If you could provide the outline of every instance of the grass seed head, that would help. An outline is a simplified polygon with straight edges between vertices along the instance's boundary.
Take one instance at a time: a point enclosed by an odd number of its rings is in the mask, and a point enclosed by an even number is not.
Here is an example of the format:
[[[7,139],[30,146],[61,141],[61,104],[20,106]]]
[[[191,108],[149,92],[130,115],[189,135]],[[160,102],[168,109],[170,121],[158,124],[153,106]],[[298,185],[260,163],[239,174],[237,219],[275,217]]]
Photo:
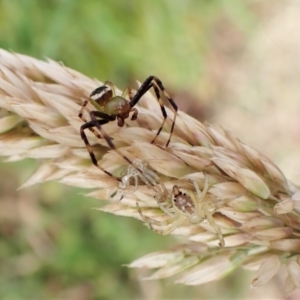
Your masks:
[[[117,122],[110,122],[103,127],[112,140],[117,150],[132,161],[138,159],[147,164],[147,168],[157,175],[156,184],[165,186],[168,195],[164,199],[172,216],[171,194],[174,184],[190,195],[197,193],[191,181],[196,181],[201,192],[205,187],[205,173],[208,179],[206,195],[199,202],[206,211],[202,222],[193,224],[187,219],[171,232],[185,237],[185,243],[178,247],[148,255],[131,263],[130,267],[143,267],[157,270],[147,279],[155,279],[178,275],[176,282],[189,285],[201,284],[220,279],[236,268],[243,267],[258,271],[251,285],[256,286],[263,284],[276,275],[281,275],[280,268],[285,268],[287,293],[299,286],[300,221],[298,208],[299,192],[297,187],[287,180],[280,170],[270,159],[243,143],[230,132],[222,128],[217,129],[206,123],[201,123],[182,112],[178,113],[173,136],[169,147],[164,147],[169,135],[173,113],[167,108],[169,118],[154,144],[150,144],[162,121],[159,104],[151,93],[147,93],[138,104],[139,115],[136,121],[127,120],[124,128],[117,127]],[[113,201],[100,209],[112,213],[141,219],[137,207],[137,202],[146,217],[157,222],[166,221],[167,216],[157,199],[157,190],[139,177],[136,192],[125,194],[121,201],[115,201],[110,197],[113,191],[119,188],[119,182],[93,166],[79,133],[82,122],[77,116],[81,106],[92,90],[102,84],[53,61],[45,62],[23,55],[0,50],[0,154],[11,161],[31,157],[40,161],[40,166],[21,188],[50,180],[57,180],[72,186],[94,189],[89,195],[99,199]],[[124,176],[129,167],[127,162],[102,139],[97,139],[92,133],[87,133],[99,165],[120,178]],[[220,235],[224,238],[225,247],[218,246]]]

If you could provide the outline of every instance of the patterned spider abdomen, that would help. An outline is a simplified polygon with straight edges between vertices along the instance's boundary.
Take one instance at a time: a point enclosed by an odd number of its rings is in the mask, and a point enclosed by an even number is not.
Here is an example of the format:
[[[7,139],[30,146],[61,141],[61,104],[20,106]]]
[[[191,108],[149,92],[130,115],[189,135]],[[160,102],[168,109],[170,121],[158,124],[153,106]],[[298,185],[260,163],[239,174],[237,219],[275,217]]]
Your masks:
[[[176,210],[182,214],[186,215],[190,220],[193,224],[198,223],[201,221],[201,217],[197,214],[197,209],[195,201],[192,197],[181,191],[177,185],[174,185],[173,188],[172,199],[173,205]]]

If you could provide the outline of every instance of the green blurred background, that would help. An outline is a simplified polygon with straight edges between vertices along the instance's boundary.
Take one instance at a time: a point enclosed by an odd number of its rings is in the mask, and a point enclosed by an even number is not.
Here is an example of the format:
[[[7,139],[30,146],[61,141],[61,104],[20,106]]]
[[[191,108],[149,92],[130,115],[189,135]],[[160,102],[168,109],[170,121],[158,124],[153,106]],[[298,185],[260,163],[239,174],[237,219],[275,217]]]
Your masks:
[[[202,120],[215,120],[229,97],[226,79],[236,61],[244,56],[248,43],[260,30],[263,22],[269,18],[272,5],[280,1],[202,0],[134,1],[74,0],[26,0],[20,1],[0,0],[0,47],[42,59],[46,57],[63,62],[67,66],[101,80],[111,80],[121,89],[137,80],[141,81],[149,75],[156,75],[161,79],[181,109]],[[97,201],[83,196],[85,191],[68,187],[52,182],[18,191],[17,189],[36,169],[38,162],[28,160],[16,163],[1,163],[0,186],[0,299],[238,299],[245,298],[249,289],[249,275],[240,271],[219,282],[197,287],[173,285],[171,280],[155,282],[143,282],[139,279],[140,273],[122,266],[143,255],[176,244],[172,237],[163,238],[152,233],[139,222],[106,214],[92,209],[100,205]]]

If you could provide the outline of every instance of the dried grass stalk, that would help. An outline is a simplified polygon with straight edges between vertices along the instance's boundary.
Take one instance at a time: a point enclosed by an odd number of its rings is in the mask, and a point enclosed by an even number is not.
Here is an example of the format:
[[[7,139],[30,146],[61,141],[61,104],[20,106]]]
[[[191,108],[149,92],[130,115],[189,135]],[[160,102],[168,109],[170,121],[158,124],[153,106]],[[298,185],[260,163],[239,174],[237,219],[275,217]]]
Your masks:
[[[137,121],[127,121],[125,127],[119,128],[115,122],[105,125],[105,130],[112,138],[118,150],[132,160],[139,159],[148,164],[151,171],[155,171],[159,179],[159,184],[164,184],[169,192],[175,184],[185,189],[187,193],[194,192],[189,180],[197,180],[201,191],[204,187],[205,173],[208,178],[209,189],[203,201],[212,208],[213,219],[221,230],[225,243],[224,247],[218,247],[218,235],[209,223],[204,221],[193,226],[188,220],[171,233],[185,237],[186,242],[177,247],[148,255],[133,262],[130,266],[137,268],[144,267],[157,270],[147,279],[157,279],[177,275],[176,282],[188,285],[195,285],[220,279],[236,268],[242,267],[258,271],[251,285],[256,286],[263,284],[277,274],[283,276],[285,281],[285,292],[289,293],[299,286],[300,262],[299,251],[300,247],[299,190],[289,182],[275,164],[266,157],[243,143],[227,130],[213,128],[207,124],[203,124],[179,111],[172,142],[166,150],[163,146],[168,137],[171,121],[166,124],[166,131],[161,133],[155,146],[150,144],[162,120],[160,107],[149,92],[138,104],[139,116]],[[93,80],[52,60],[45,62],[22,55],[0,50],[0,155],[8,157],[6,161],[15,161],[28,157],[40,160],[40,167],[22,187],[50,180],[57,180],[66,184],[83,188],[94,189],[89,195],[102,200],[112,200],[108,197],[119,184],[116,180],[104,174],[92,164],[79,134],[79,129],[83,122],[77,117],[82,102],[96,86],[100,86],[101,82]],[[137,201],[145,216],[158,222],[167,218],[158,206],[155,190],[142,182],[134,193],[128,194],[120,201],[105,205],[101,210],[120,215],[141,218],[137,210]],[[89,139],[102,167],[117,175],[127,170],[128,164],[115,151],[111,151],[104,140],[99,140],[92,134],[88,132]],[[168,110],[168,114],[172,117],[172,112]]]

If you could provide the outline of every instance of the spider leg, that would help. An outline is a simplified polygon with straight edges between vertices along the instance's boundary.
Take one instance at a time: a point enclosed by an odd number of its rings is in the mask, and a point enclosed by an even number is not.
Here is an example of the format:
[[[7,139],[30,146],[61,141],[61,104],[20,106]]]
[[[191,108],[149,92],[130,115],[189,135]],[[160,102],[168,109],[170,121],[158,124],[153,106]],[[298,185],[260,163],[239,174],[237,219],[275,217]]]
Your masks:
[[[157,201],[159,208],[167,215],[168,215],[169,218],[174,218],[175,213],[174,209],[171,208],[173,207],[170,207],[169,203],[163,203],[166,204],[166,206],[162,205],[164,204],[160,202]]]
[[[135,169],[142,175],[143,175],[143,171],[138,167],[137,168],[129,158],[125,156],[116,148],[111,139],[103,129],[101,125],[103,125],[111,121],[115,120],[115,117],[99,111],[93,111],[89,113],[92,121],[91,121],[97,128],[100,132],[102,136],[106,141],[110,148],[115,151],[125,160]],[[152,188],[153,186],[152,182],[148,181],[147,184],[149,184]],[[119,181],[123,181],[120,178]],[[98,119],[96,118],[101,118],[103,119]],[[105,119],[105,122],[102,121]]]
[[[133,99],[132,89],[130,87],[126,87],[123,92],[121,96],[124,98],[126,98],[126,96],[128,96],[130,101]]]
[[[89,102],[89,99],[86,99],[83,103],[79,112],[78,117],[85,123],[89,122],[83,117],[83,114],[86,109]],[[101,135],[96,131],[95,130],[93,127],[89,127],[91,128],[87,128],[98,138],[101,139]]]
[[[166,120],[167,116],[167,114],[162,100],[158,89],[159,88],[167,99],[173,108],[174,110],[174,115],[170,132],[169,138],[166,144],[167,148],[169,144],[173,133],[177,115],[178,108],[175,102],[170,96],[165,89],[161,81],[155,76],[149,76],[143,83],[135,94],[130,102],[130,107],[134,107],[144,94],[152,87],[153,87],[159,104],[160,105],[162,114],[164,119],[161,126],[158,131],[157,134],[151,143],[154,143],[157,137],[161,131]]]
[[[119,181],[121,181],[122,180],[118,178],[113,175],[109,172],[104,169],[98,164],[95,154],[94,154],[90,144],[84,131],[86,129],[88,129],[94,127],[95,125],[94,121],[89,121],[91,122],[87,122],[80,127],[80,133],[81,137],[84,142],[87,149],[91,158],[93,164],[97,167],[102,171],[108,175],[115,178]],[[96,121],[100,123],[103,125],[109,122],[109,120],[104,120],[98,120]]]
[[[163,182],[161,182],[159,177],[157,176],[155,172],[148,168],[146,164],[141,160],[135,160],[134,163],[136,166],[142,170],[143,174],[138,174],[142,181],[147,184],[150,183],[153,187],[157,193],[157,196],[155,196],[157,202],[164,201],[167,196],[168,196],[168,192]]]
[[[144,215],[138,202],[136,202],[136,204],[137,210],[142,220],[146,222],[151,230],[154,231],[154,229],[152,225],[152,224],[156,224],[157,221],[154,220]]]
[[[205,209],[206,218],[210,225],[213,227],[217,234],[219,239],[219,244],[222,248],[223,247],[225,246],[225,242],[223,236],[223,235],[220,228],[216,223],[212,215],[209,211]]]
[[[125,98],[128,96],[128,97],[131,102],[133,98],[132,89],[129,87],[125,88],[125,89],[122,94],[122,97]],[[132,107],[130,110],[130,112],[134,112],[133,113],[131,117],[132,122],[133,121],[137,119],[138,114],[138,110],[136,108]]]
[[[167,235],[169,234],[179,227],[186,221],[186,217],[182,215],[181,215],[174,221],[167,226],[166,226],[167,228],[161,230],[155,229],[154,229],[156,233],[158,233],[162,235]]]
[[[205,172],[203,172],[205,177],[204,183],[204,187],[202,192],[201,192],[197,183],[195,182],[197,181],[191,180],[193,184],[196,191],[198,197],[198,201],[201,202],[204,198],[208,191],[209,187],[208,181],[208,177]]]
[[[162,122],[160,127],[157,132],[156,135],[151,142],[151,144],[153,144],[163,128],[165,123],[167,119],[167,114],[164,106],[163,103],[162,99],[161,99],[158,86],[154,83],[150,83],[149,88],[149,90],[152,86],[155,92],[157,98],[161,108],[161,110],[163,117],[163,122]],[[169,139],[166,146],[167,147],[170,140],[170,137]]]
[[[109,86],[111,88],[112,92],[112,97],[115,97],[116,95],[115,87],[113,83],[109,81],[105,81],[104,84],[105,86]]]
[[[87,99],[85,100],[84,101],[79,112],[78,117],[82,119],[83,121],[83,112],[85,111],[87,104],[88,106],[89,100]]]
[[[137,210],[139,212],[141,219],[145,221],[148,225],[151,230],[157,234],[166,235],[170,233],[180,226],[186,219],[183,215],[171,223],[166,222],[162,221],[161,222],[150,218],[150,217],[144,215],[138,202],[136,202]],[[153,227],[153,225],[157,226],[159,228],[165,228],[163,229],[157,229]]]
[[[114,150],[120,154],[126,161],[132,165],[132,162],[127,158],[123,156],[124,155],[120,153],[113,143],[111,139],[103,129],[101,126],[107,123],[116,119],[116,117],[114,117],[105,113],[98,111],[91,111],[90,113],[91,121],[94,125],[100,132],[103,137],[106,141],[110,148]],[[102,120],[100,120],[105,118],[105,122],[102,122]],[[101,119],[98,119],[96,118],[101,118]]]
[[[204,187],[202,193],[200,191],[198,184],[194,181],[192,181],[193,184],[196,190],[197,196],[198,196],[198,200],[201,205],[201,209],[204,214],[205,217],[209,223],[214,229],[218,236],[219,240],[219,244],[222,248],[223,247],[225,246],[225,242],[220,228],[216,223],[213,217],[213,213],[210,212],[208,208],[208,203],[203,203],[202,199],[203,200],[209,188],[208,179],[208,177],[204,171],[205,180]]]
[[[165,89],[161,81],[161,80],[154,76],[150,76],[149,78],[152,78],[151,81],[154,80],[169,102],[173,108],[174,110],[174,115],[170,132],[170,135],[168,140],[166,144],[166,148],[169,145],[174,129],[175,124],[177,115],[178,108],[174,100],[173,100]]]

